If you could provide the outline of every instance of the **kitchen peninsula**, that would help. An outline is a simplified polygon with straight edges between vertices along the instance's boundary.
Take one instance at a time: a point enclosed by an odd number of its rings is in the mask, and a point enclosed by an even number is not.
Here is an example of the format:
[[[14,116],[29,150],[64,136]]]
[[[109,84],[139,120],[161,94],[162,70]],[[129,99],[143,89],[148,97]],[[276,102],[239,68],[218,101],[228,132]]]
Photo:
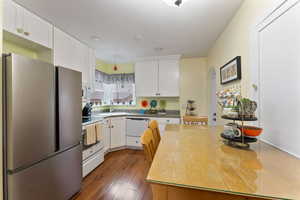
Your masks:
[[[217,200],[232,199],[236,200],[245,199],[298,199],[300,196],[300,160],[261,141],[252,145],[249,150],[244,150],[233,148],[224,144],[220,136],[224,127],[210,127],[178,125],[168,125],[164,136],[163,136],[147,177],[147,181],[150,182],[155,200],[171,200],[183,199],[196,200],[201,196],[201,200],[212,199]]]

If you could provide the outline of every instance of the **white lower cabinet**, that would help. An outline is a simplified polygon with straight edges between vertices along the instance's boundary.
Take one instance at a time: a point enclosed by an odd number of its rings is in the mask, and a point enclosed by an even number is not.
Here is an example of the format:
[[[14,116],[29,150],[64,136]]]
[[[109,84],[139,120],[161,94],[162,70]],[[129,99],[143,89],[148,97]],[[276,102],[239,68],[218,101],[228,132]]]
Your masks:
[[[105,121],[102,128],[103,128],[103,132],[104,144],[104,152],[108,152],[110,149],[111,138],[110,129],[110,120],[105,120]]]
[[[126,145],[126,125],[125,118],[111,118],[110,123],[110,131],[111,135],[110,148],[117,148],[122,147]]]
[[[141,141],[140,137],[135,137],[127,136],[126,141],[126,145],[129,147],[142,147],[141,142]]]

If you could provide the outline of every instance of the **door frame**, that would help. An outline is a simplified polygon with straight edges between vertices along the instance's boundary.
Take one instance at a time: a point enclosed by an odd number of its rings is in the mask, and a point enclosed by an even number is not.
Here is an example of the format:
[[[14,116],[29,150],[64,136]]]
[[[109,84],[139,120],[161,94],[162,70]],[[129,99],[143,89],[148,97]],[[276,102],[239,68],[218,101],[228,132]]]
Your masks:
[[[217,74],[215,69],[213,68],[212,67],[209,71],[210,90],[210,103],[209,120],[209,125],[212,126],[216,126],[217,124],[217,99],[216,95],[217,87]],[[215,121],[214,119],[215,117]]]

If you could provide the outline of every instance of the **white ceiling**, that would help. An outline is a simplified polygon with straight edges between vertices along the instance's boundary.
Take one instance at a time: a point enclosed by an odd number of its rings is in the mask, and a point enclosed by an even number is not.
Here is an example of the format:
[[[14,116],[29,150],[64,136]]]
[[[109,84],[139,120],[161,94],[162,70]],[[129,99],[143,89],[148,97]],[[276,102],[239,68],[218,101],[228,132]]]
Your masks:
[[[243,0],[188,0],[182,7],[178,8],[169,6],[162,0],[15,0],[19,3],[52,23],[66,32],[95,48],[97,57],[109,62],[126,62],[133,61],[138,57],[144,57],[162,55],[182,54],[185,57],[206,56],[208,51],[235,13]],[[99,41],[92,40],[92,36],[97,36],[101,38]],[[153,50],[156,48],[163,48],[162,51]]]

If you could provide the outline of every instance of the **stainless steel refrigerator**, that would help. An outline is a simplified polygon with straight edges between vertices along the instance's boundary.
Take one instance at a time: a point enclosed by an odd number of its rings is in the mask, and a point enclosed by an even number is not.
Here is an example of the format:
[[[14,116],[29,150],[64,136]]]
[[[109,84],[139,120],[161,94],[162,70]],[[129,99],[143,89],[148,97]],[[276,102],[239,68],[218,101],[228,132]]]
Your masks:
[[[66,200],[70,198],[80,190],[82,177],[82,171],[81,120],[81,73],[79,72],[60,67],[55,67],[51,64],[13,54],[2,56],[3,66],[3,113],[4,164],[4,195],[6,200]]]

